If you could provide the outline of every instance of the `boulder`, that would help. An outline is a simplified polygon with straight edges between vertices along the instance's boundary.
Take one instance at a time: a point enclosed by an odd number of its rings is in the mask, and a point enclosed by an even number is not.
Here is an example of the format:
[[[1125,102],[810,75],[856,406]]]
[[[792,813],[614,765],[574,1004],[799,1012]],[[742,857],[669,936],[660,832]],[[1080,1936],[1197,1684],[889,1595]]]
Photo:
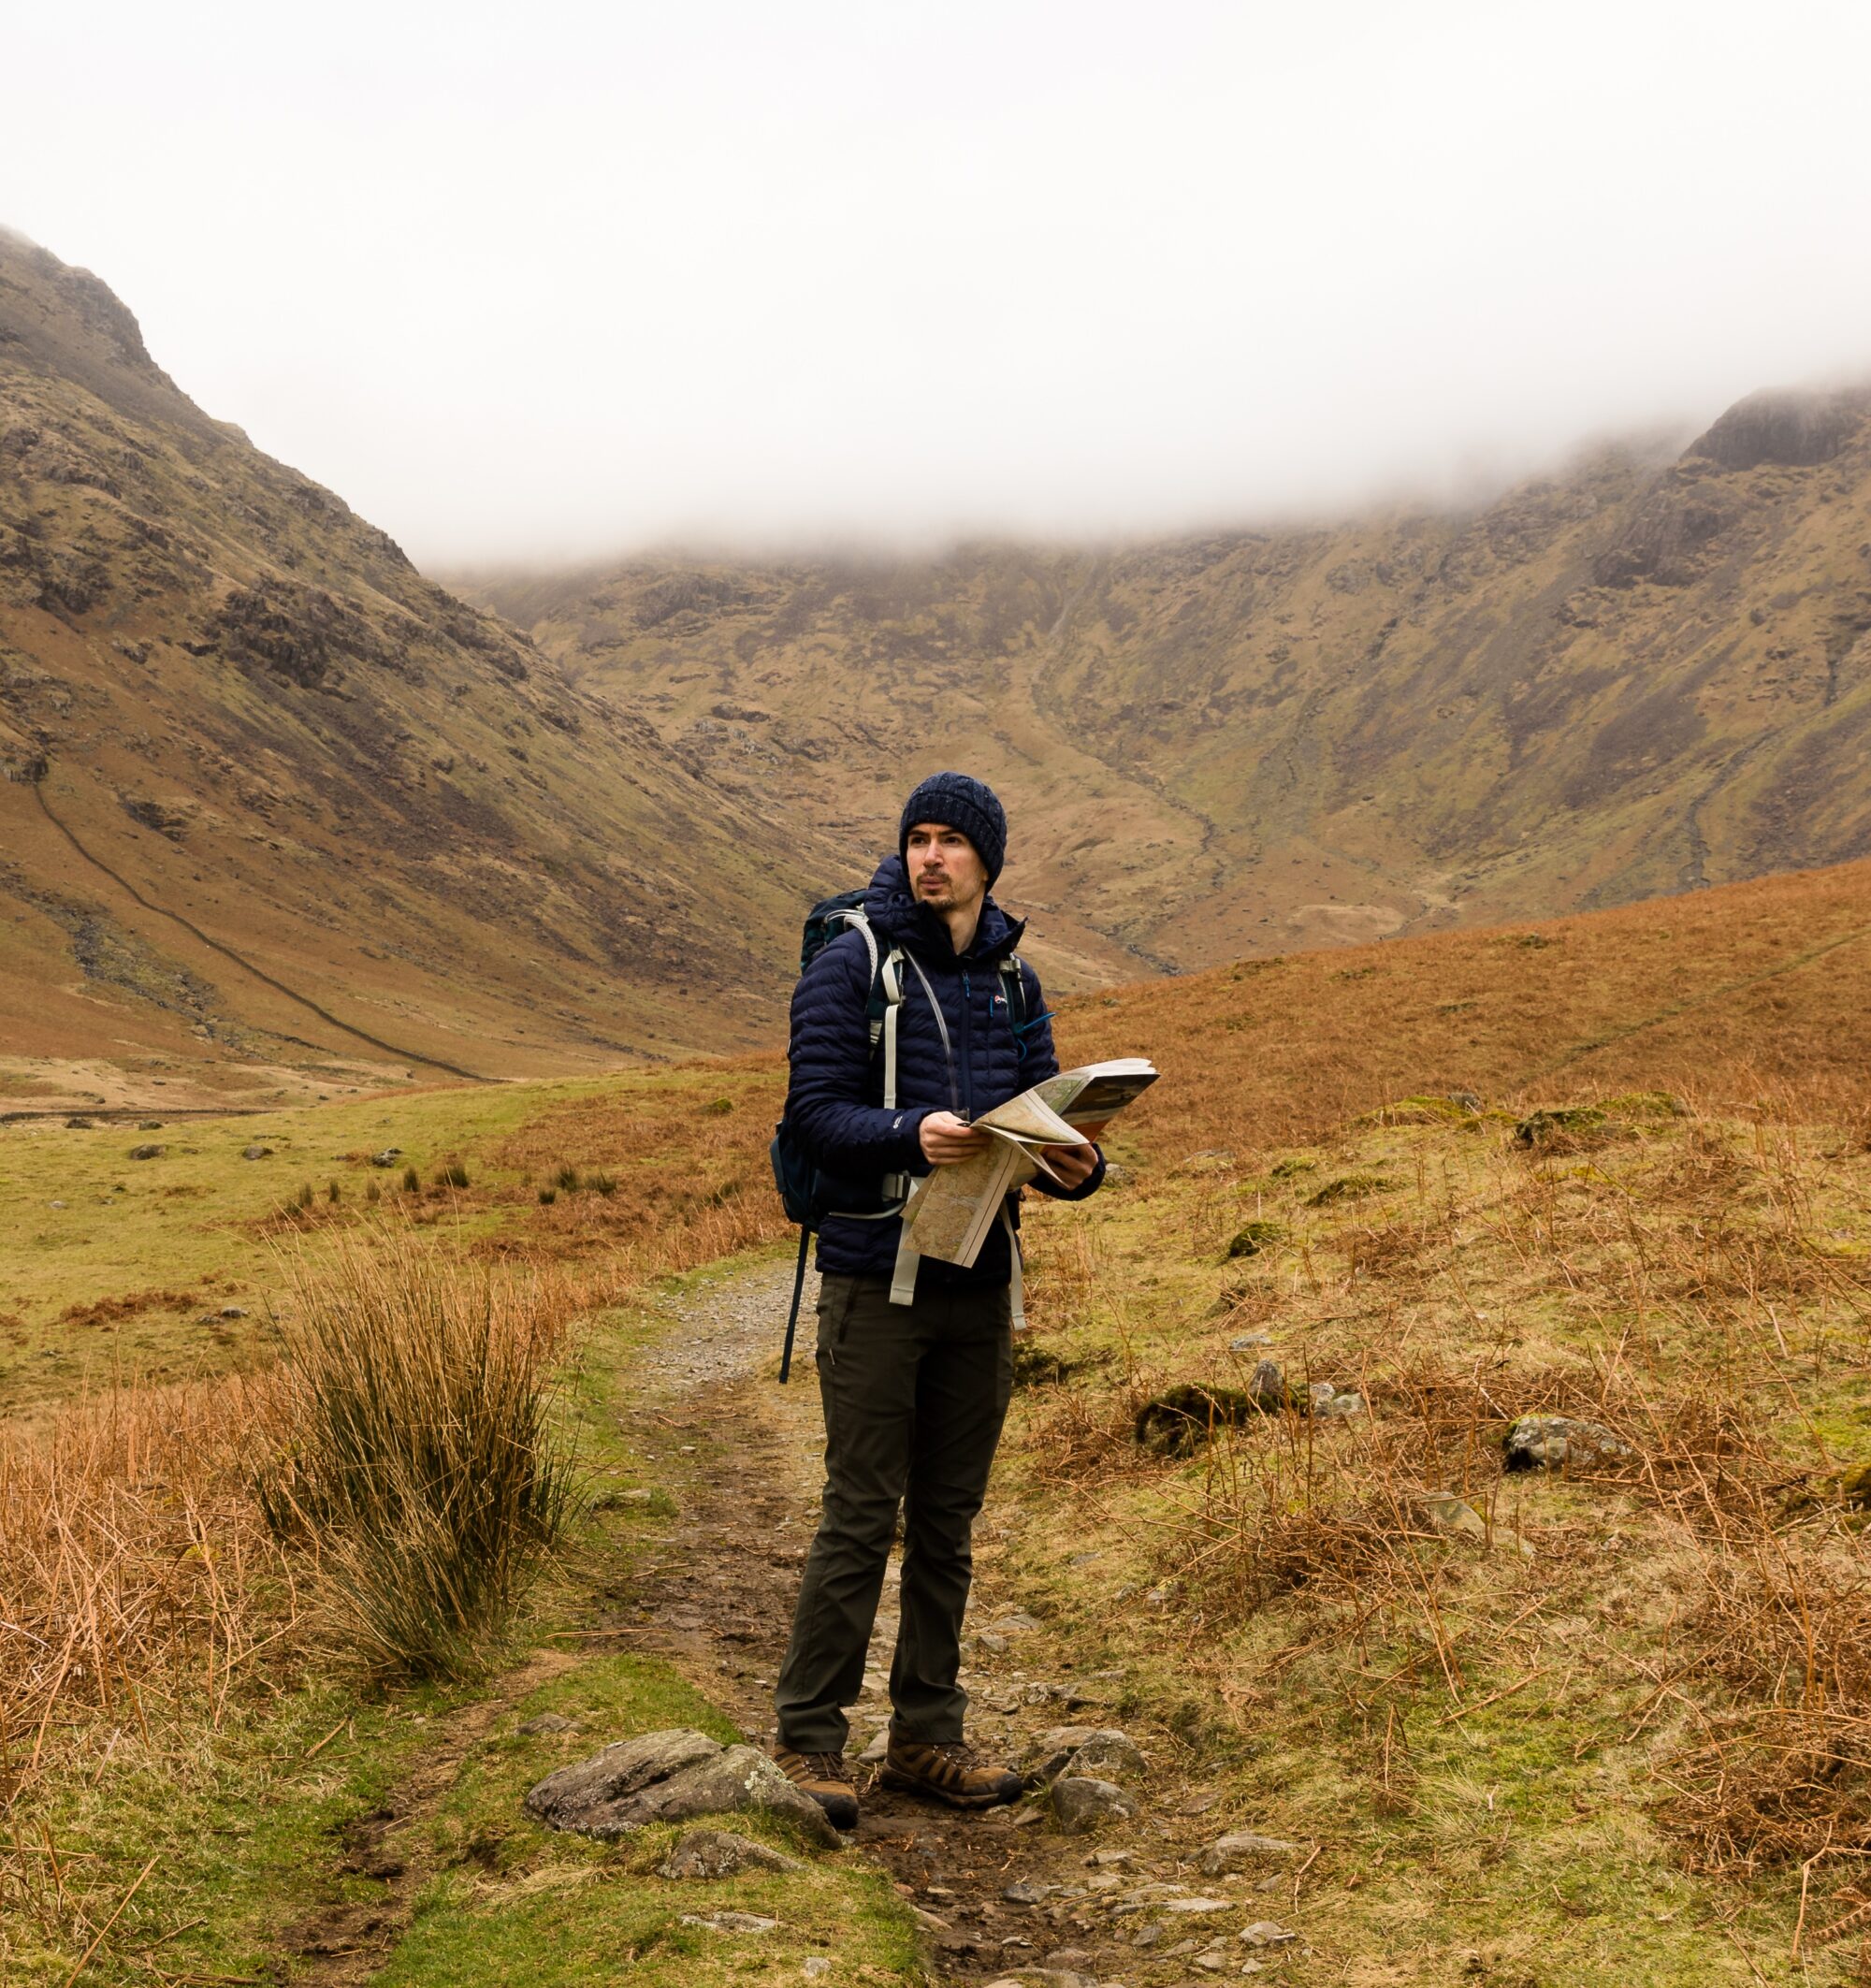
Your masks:
[[[791,1821],[810,1839],[834,1847],[839,1839],[821,1807],[790,1782],[766,1755],[745,1744],[725,1749],[693,1729],[673,1729],[620,1743],[544,1778],[526,1796],[528,1809],[547,1826],[602,1837],[626,1836],[653,1821],[679,1821],[712,1814],[767,1813]]]
[[[271,1156],[273,1151],[271,1147],[259,1143],[251,1143],[242,1149],[242,1158],[247,1161],[258,1161]]]
[[[1247,1832],[1237,1832],[1224,1836],[1206,1847],[1198,1857],[1198,1868],[1204,1876],[1218,1877],[1241,1871],[1267,1862],[1284,1859],[1298,1853],[1299,1846],[1294,1842]]]
[[[516,1729],[519,1734],[527,1735],[553,1734],[577,1731],[578,1727],[576,1721],[557,1713],[545,1712],[523,1722]]]
[[[1066,1773],[1111,1779],[1144,1771],[1146,1763],[1140,1750],[1123,1731],[1071,1725],[1053,1728],[1037,1735],[1029,1745],[1023,1777],[1029,1787],[1044,1786]]]
[[[157,1159],[164,1155],[166,1149],[162,1143],[142,1143],[128,1149],[128,1157],[133,1160],[143,1161]]]
[[[806,1867],[800,1862],[766,1845],[732,1832],[706,1828],[689,1831],[678,1839],[658,1871],[664,1879],[717,1879],[754,1869],[794,1873]]]
[[[1239,1934],[1240,1940],[1250,1947],[1266,1949],[1288,1946],[1297,1943],[1298,1936],[1273,1922],[1262,1921],[1251,1923]]]
[[[1089,1832],[1110,1821],[1133,1819],[1139,1813],[1138,1803],[1123,1790],[1110,1781],[1088,1776],[1062,1775],[1052,1784],[1052,1809],[1062,1828],[1070,1835]]]
[[[1519,1417],[1503,1436],[1503,1464],[1508,1471],[1563,1470],[1630,1458],[1634,1454],[1631,1447],[1609,1429],[1595,1422],[1559,1415],[1531,1415]]]
[[[1347,1390],[1341,1393],[1336,1391],[1315,1413],[1325,1417],[1348,1417],[1364,1413],[1366,1404],[1362,1394],[1356,1390]]]

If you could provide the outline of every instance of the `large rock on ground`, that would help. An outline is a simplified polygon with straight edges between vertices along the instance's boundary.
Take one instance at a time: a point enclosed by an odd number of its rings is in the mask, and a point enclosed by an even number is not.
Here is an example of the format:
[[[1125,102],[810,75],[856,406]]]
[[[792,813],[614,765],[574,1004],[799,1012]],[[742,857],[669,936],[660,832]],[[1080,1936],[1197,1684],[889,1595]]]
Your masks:
[[[746,1744],[726,1748],[692,1729],[673,1729],[621,1742],[583,1762],[559,1770],[537,1783],[525,1799],[531,1813],[549,1827],[607,1838],[631,1834],[651,1822],[685,1821],[712,1814],[766,1813],[792,1822],[810,1839],[834,1847],[839,1840],[822,1808],[787,1779],[769,1757]]]
[[[1136,1818],[1139,1807],[1133,1798],[1113,1783],[1090,1776],[1062,1775],[1052,1783],[1052,1797],[1054,1813],[1062,1828],[1069,1834],[1083,1834],[1110,1821]]]
[[[1282,1860],[1298,1853],[1299,1846],[1294,1842],[1247,1832],[1236,1832],[1220,1837],[1203,1849],[1198,1860],[1198,1868],[1204,1876],[1216,1877],[1239,1872],[1270,1861]]]
[[[754,1869],[797,1873],[806,1867],[798,1860],[737,1833],[703,1827],[684,1833],[658,1870],[666,1879],[717,1879]]]
[[[1073,1725],[1051,1729],[1036,1736],[1029,1745],[1023,1778],[1029,1787],[1044,1786],[1065,1774],[1116,1780],[1146,1771],[1145,1756],[1127,1734],[1119,1730]]]
[[[1632,1450],[1610,1429],[1593,1421],[1558,1415],[1530,1415],[1518,1417],[1503,1438],[1503,1462],[1508,1471],[1574,1469],[1631,1458]]]

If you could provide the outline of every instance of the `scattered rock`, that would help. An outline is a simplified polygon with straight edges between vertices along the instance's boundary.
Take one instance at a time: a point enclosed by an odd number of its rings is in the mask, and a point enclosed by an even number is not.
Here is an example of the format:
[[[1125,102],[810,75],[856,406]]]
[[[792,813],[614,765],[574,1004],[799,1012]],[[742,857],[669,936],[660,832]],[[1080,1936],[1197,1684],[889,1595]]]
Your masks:
[[[1430,1529],[1447,1537],[1463,1539],[1483,1546],[1488,1544],[1488,1528],[1481,1516],[1454,1493],[1427,1493],[1416,1501],[1415,1510]],[[1515,1540],[1511,1534],[1501,1532],[1496,1535],[1495,1544],[1515,1545],[1524,1558],[1532,1558],[1532,1548],[1524,1541]]]
[[[80,1115],[68,1116],[65,1122],[65,1127],[69,1129],[94,1129],[94,1122],[90,1118]]]
[[[228,1304],[219,1308],[218,1316],[223,1320],[237,1320],[245,1318],[248,1314],[245,1308],[235,1304]]]
[[[1316,1413],[1327,1417],[1356,1415],[1365,1412],[1366,1404],[1362,1394],[1355,1390],[1347,1390],[1342,1393],[1335,1393]]]
[[[1198,1868],[1204,1876],[1217,1877],[1238,1872],[1269,1860],[1285,1858],[1298,1853],[1299,1846],[1294,1842],[1247,1832],[1237,1832],[1224,1836],[1206,1847],[1198,1857]]]
[[[1228,1348],[1229,1352],[1239,1354],[1272,1344],[1272,1335],[1265,1331],[1256,1331],[1237,1336],[1229,1341]]]
[[[1581,1150],[1604,1143],[1608,1135],[1605,1111],[1596,1106],[1536,1110],[1516,1124],[1513,1137],[1514,1144],[1525,1150],[1540,1150],[1559,1153]]]
[[[1534,1415],[1518,1417],[1503,1437],[1504,1466],[1508,1471],[1564,1470],[1632,1456],[1632,1449],[1604,1426],[1591,1421],[1558,1415]]]
[[[1094,1964],[1095,1956],[1087,1950],[1076,1947],[1064,1947],[1053,1951],[1046,1955],[1045,1965],[1048,1970],[1084,1968]]]
[[[674,1729],[619,1743],[544,1778],[528,1793],[527,1807],[547,1826],[608,1838],[629,1834],[654,1821],[675,1821],[714,1814],[764,1812],[785,1818],[813,1840],[834,1847],[839,1839],[821,1808],[790,1782],[767,1755],[746,1744],[726,1748],[690,1729]]]
[[[1023,1906],[1037,1905],[1042,1902],[1049,1894],[1049,1887],[1025,1880],[1016,1880],[1004,1887],[1001,1895],[1003,1901]]]
[[[164,1122],[158,1120],[150,1119],[138,1122],[138,1129],[147,1131],[162,1129]]]
[[[807,1981],[816,1981],[830,1972],[833,1965],[830,1959],[821,1955],[813,1955],[805,1959],[802,1964],[802,1972]]]
[[[1037,1630],[1041,1626],[1035,1617],[1024,1611],[1014,1611],[1005,1616],[1000,1617],[988,1626],[991,1632],[1003,1636],[1010,1636]]]
[[[1147,1764],[1141,1752],[1123,1731],[1073,1725],[1053,1728],[1037,1735],[1029,1743],[1023,1778],[1029,1787],[1044,1786],[1065,1773],[1108,1778],[1142,1772]]]
[[[167,1150],[163,1144],[152,1142],[139,1144],[129,1149],[128,1155],[132,1160],[146,1161],[162,1157]]]
[[[860,1764],[873,1766],[881,1765],[887,1756],[889,1745],[889,1730],[887,1726],[878,1729],[858,1757]]]
[[[1084,1861],[1087,1867],[1096,1869],[1129,1869],[1135,1863],[1134,1853],[1126,1850],[1098,1850],[1089,1854]]]
[[[1240,1942],[1249,1946],[1261,1949],[1283,1947],[1297,1943],[1298,1936],[1271,1921],[1259,1921],[1252,1923],[1243,1929],[1238,1937]]]
[[[1090,1776],[1062,1775],[1052,1785],[1052,1810],[1062,1828],[1069,1834],[1086,1833],[1112,1821],[1134,1819],[1139,1812],[1138,1802],[1115,1784]]]
[[[370,1163],[373,1167],[384,1168],[391,1168],[402,1155],[402,1149],[392,1146],[384,1149],[371,1155]]]
[[[516,1730],[520,1734],[530,1735],[561,1734],[579,1730],[577,1722],[559,1714],[545,1712],[521,1723]]]
[[[776,1919],[736,1910],[726,1910],[711,1914],[682,1914],[680,1920],[682,1924],[718,1932],[764,1933],[776,1930],[779,1923]]]
[[[1360,1199],[1395,1189],[1400,1184],[1397,1180],[1378,1174],[1358,1172],[1334,1178],[1307,1197],[1306,1205],[1310,1207],[1325,1207],[1349,1200]]]
[[[1485,1109],[1483,1099],[1472,1091],[1458,1089],[1444,1093],[1445,1100],[1464,1112],[1471,1114],[1478,1114]]]
[[[1307,1391],[1311,1412],[1315,1415],[1324,1414],[1336,1394],[1335,1386],[1328,1382],[1315,1382],[1308,1384]]]
[[[1163,1909],[1169,1913],[1203,1915],[1233,1909],[1233,1902],[1228,1899],[1197,1895],[1173,1898],[1164,1901]]]
[[[273,1151],[271,1147],[258,1143],[251,1143],[243,1148],[241,1157],[247,1161],[258,1161],[272,1156]]]
[[[800,1861],[737,1833],[705,1828],[688,1832],[679,1838],[659,1869],[659,1875],[668,1879],[716,1879],[755,1869],[795,1873],[807,1867]]]
[[[1310,1397],[1302,1390],[1288,1384],[1280,1366],[1269,1358],[1263,1358],[1255,1367],[1248,1382],[1247,1392],[1255,1406],[1265,1414],[1276,1414],[1290,1406],[1304,1412],[1311,1406]]]
[[[1235,1965],[1234,1958],[1225,1946],[1216,1945],[1193,1955],[1191,1965],[1207,1971],[1219,1972],[1231,1970]]]

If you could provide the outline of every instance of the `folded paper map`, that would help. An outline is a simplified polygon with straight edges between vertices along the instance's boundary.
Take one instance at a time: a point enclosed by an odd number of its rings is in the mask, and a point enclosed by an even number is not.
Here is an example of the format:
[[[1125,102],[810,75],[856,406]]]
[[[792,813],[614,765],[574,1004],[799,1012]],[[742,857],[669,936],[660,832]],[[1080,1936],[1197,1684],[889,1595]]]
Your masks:
[[[972,1267],[1008,1195],[1041,1172],[1060,1178],[1043,1155],[1046,1147],[1079,1145],[1095,1138],[1106,1123],[1156,1080],[1158,1073],[1146,1058],[1113,1059],[1064,1072],[1024,1092],[972,1122],[993,1137],[988,1151],[961,1163],[938,1168],[917,1183],[904,1218],[911,1242],[919,1255]]]

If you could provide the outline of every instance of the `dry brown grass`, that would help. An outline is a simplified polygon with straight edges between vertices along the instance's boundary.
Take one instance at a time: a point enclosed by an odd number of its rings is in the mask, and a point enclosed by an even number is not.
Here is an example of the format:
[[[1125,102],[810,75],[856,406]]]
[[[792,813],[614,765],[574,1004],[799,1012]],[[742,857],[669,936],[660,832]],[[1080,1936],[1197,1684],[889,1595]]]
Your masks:
[[[96,1716],[148,1735],[152,1723],[222,1719],[231,1691],[250,1676],[258,1654],[285,1655],[298,1609],[294,1567],[273,1540],[251,1490],[251,1428],[260,1406],[254,1385],[234,1378],[208,1386],[117,1393],[65,1408],[36,1438],[0,1444],[0,1778],[7,1802],[56,1755],[64,1731]]]

